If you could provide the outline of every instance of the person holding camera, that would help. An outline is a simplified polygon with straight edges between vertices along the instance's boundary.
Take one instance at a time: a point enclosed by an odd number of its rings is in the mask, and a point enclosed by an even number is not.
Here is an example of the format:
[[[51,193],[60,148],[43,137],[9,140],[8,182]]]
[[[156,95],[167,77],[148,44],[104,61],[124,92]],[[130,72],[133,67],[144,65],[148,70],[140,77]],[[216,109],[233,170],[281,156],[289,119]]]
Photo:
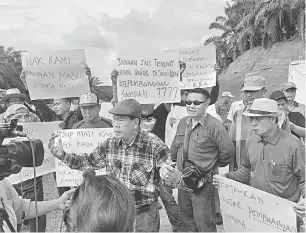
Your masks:
[[[175,137],[172,143],[170,151],[172,161],[177,161],[177,169],[167,165],[162,167],[160,172],[161,178],[171,183],[177,184],[178,188],[178,205],[184,232],[216,232],[216,222],[215,220],[216,212],[214,200],[215,198],[215,190],[212,184],[212,178],[218,167],[227,166],[235,153],[235,148],[225,128],[220,121],[216,119],[206,112],[209,102],[209,92],[200,88],[190,90],[186,102],[186,106],[189,116],[182,118],[179,123]]]
[[[18,120],[19,123],[26,123],[31,122],[32,118],[31,117],[30,112],[26,106],[22,104],[15,104],[8,107],[4,115],[5,122],[10,123],[14,119]],[[13,185],[19,195],[25,198],[31,199],[32,201],[35,199],[34,184],[34,179],[30,179],[14,185]],[[42,176],[36,178],[36,187],[37,193],[36,193],[38,201],[44,201],[43,184]],[[45,232],[46,228],[46,215],[43,215],[38,218],[38,228],[39,232]],[[34,232],[36,223],[35,219],[30,219],[24,222],[26,225],[29,224],[30,232]],[[21,224],[18,224],[17,231],[19,232],[21,228]]]
[[[17,227],[17,223],[20,224],[26,219],[32,219],[36,217],[36,212],[35,203],[29,199],[23,199],[16,191],[6,178],[0,181],[0,201],[1,199],[0,207],[0,231],[7,232],[14,232]],[[75,190],[69,190],[63,194],[60,198],[48,201],[41,201],[37,202],[37,213],[39,217],[53,211],[60,209],[63,210],[68,207],[66,203],[70,198],[74,191]],[[1,163],[6,159],[0,159]],[[17,166],[13,162],[12,167]],[[4,171],[0,171],[1,173]]]

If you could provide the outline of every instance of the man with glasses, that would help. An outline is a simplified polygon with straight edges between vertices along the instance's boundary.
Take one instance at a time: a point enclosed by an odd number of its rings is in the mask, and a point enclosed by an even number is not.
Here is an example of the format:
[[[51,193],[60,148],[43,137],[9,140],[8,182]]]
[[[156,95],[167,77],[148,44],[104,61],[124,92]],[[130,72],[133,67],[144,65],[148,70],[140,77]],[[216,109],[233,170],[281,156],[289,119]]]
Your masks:
[[[176,183],[182,178],[178,174],[178,170],[186,175],[186,169],[191,174],[192,169],[198,171],[198,176],[194,179],[181,181],[179,186],[178,195],[178,204],[184,232],[216,232],[216,224],[215,219],[216,213],[214,197],[215,197],[215,191],[212,185],[212,176],[219,166],[223,167],[228,165],[235,152],[233,144],[225,128],[221,122],[206,112],[206,108],[208,107],[210,100],[208,91],[200,88],[190,90],[186,102],[186,106],[189,116],[182,118],[179,123],[176,135],[172,143],[170,151],[172,161],[177,162],[177,169],[167,165],[162,168],[161,173],[162,178],[171,183]]]
[[[9,89],[6,91],[6,95],[0,100],[0,104],[4,104],[7,108],[11,106],[16,104],[20,104],[25,105],[26,99],[28,99],[26,95],[21,93],[20,92],[17,88],[12,88],[14,89]],[[29,117],[30,122],[40,122],[40,121],[39,117],[35,114],[31,112],[29,112]],[[0,114],[0,122],[5,123],[5,113],[1,113],[3,114]]]
[[[159,196],[158,183],[160,180],[159,171],[161,167],[165,165],[170,156],[168,147],[156,136],[145,132],[140,129],[140,120],[142,111],[142,107],[135,99],[126,99],[118,103],[109,111],[113,116],[114,137],[109,138],[102,143],[90,154],[84,154],[66,153],[63,149],[61,141],[58,135],[53,134],[49,143],[49,149],[54,156],[68,165],[71,169],[83,170],[88,168],[99,169],[106,168],[106,173],[110,174],[116,177],[127,186],[135,200],[135,204],[137,213],[136,220],[136,232],[155,232],[159,231],[160,222],[157,201]]]

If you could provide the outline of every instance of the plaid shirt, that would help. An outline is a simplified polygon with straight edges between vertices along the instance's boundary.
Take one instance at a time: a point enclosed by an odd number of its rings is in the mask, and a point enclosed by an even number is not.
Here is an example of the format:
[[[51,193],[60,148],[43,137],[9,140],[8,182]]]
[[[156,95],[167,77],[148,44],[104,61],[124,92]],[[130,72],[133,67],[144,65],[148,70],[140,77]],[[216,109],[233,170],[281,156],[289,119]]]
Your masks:
[[[110,138],[99,144],[93,152],[89,154],[64,153],[59,159],[66,163],[71,169],[84,170],[88,168],[99,169],[106,167],[106,173],[116,177],[126,185],[135,199],[136,209],[153,201],[157,201],[159,195],[158,182],[160,181],[159,170],[167,161],[170,157],[169,149],[158,137],[150,133],[147,133],[140,131],[131,145],[126,145],[123,140],[115,138]]]

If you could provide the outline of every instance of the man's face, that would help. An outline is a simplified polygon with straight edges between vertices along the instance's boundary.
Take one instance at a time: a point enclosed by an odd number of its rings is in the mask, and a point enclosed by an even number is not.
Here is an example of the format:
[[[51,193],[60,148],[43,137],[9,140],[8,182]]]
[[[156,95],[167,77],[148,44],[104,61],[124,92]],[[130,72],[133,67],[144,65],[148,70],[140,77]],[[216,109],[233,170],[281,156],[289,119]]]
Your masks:
[[[135,129],[138,127],[139,121],[137,118],[133,119],[132,119],[128,116],[113,115],[113,117],[112,121],[115,137],[120,138],[127,139],[131,137]]]
[[[284,113],[287,115],[289,111],[286,99],[282,98],[284,99],[280,99],[276,100],[277,104],[278,104],[278,108],[279,112]]]
[[[223,96],[223,100],[225,104],[227,104],[231,102],[231,98],[229,96],[225,96],[224,98]]]
[[[253,127],[254,133],[260,136],[264,136],[268,134],[272,130],[273,124],[275,124],[272,117],[265,117],[262,116],[258,117],[250,117],[250,120]]]
[[[53,109],[55,113],[59,116],[63,116],[64,115],[69,111],[70,111],[71,104],[70,102],[65,100],[66,99],[55,99],[53,105]]]
[[[92,122],[96,120],[99,116],[100,109],[101,109],[100,105],[93,105],[89,106],[84,106],[80,107],[81,111],[83,117],[85,122]]]
[[[146,132],[151,132],[155,125],[156,121],[156,119],[151,116],[152,117],[142,117],[140,125],[141,130],[145,131]]]
[[[284,94],[288,101],[289,100],[294,100],[296,95],[296,89],[294,88],[290,88],[288,89],[283,91]]]
[[[29,113],[26,109],[19,109],[16,114],[12,115],[7,118],[8,123],[9,122],[14,119],[17,119],[19,123],[26,123],[30,122],[30,118]]]
[[[16,97],[12,98],[8,99],[9,100],[5,103],[7,103],[7,107],[9,107],[16,104],[24,104],[24,100],[25,101],[23,98]]]
[[[199,118],[203,116],[205,114],[208,103],[208,99],[203,95],[199,93],[189,93],[186,101],[186,105],[187,111],[190,117],[195,118]]]
[[[245,99],[249,105],[253,104],[253,101],[256,99],[260,98],[264,98],[264,92],[263,90],[253,91],[245,90],[247,91],[243,91],[243,96],[244,94]]]
[[[182,101],[186,101],[188,96],[188,92],[189,94],[188,90],[181,90],[181,99]]]

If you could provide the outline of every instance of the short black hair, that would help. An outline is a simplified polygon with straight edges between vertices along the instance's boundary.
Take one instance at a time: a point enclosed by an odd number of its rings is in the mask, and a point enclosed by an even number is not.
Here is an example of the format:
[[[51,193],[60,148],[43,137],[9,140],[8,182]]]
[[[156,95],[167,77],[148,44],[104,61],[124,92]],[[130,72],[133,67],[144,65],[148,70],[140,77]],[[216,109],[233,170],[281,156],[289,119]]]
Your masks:
[[[201,94],[207,98],[208,100],[210,97],[210,95],[208,91],[202,88],[197,88],[189,90],[189,94],[192,93],[196,93]]]

